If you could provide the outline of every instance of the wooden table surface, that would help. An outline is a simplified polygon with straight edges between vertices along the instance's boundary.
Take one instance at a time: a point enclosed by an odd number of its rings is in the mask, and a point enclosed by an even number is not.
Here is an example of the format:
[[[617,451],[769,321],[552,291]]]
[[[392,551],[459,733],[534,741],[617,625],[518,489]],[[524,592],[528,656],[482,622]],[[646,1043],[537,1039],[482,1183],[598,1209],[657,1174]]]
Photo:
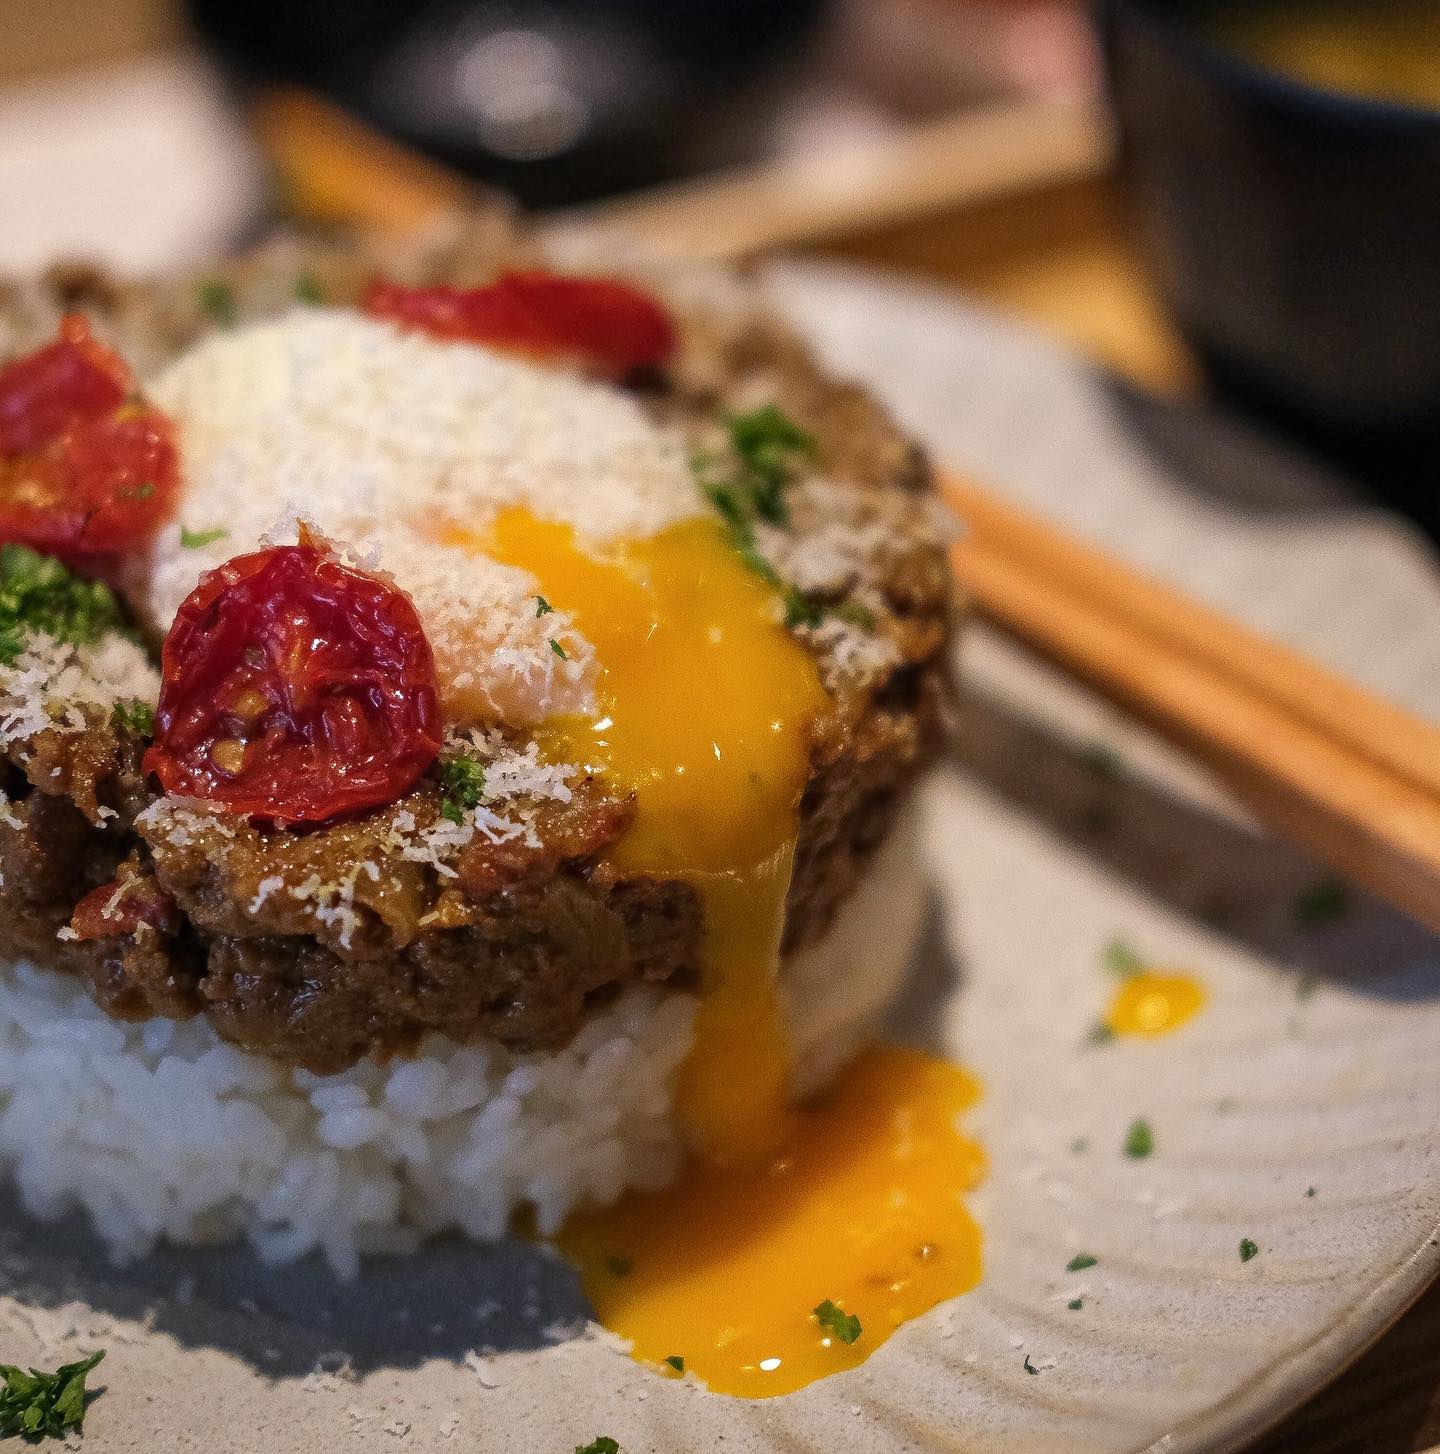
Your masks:
[[[1124,207],[1112,182],[1078,183],[964,213],[901,226],[831,246],[831,255],[899,270],[951,284],[1055,334],[1077,350],[1154,392],[1173,397],[1194,397],[1203,391],[1198,372],[1167,318],[1130,237]],[[1440,1287],[1438,1283],[1373,1349],[1307,1405],[1253,1447],[1258,1454],[1440,1454]]]

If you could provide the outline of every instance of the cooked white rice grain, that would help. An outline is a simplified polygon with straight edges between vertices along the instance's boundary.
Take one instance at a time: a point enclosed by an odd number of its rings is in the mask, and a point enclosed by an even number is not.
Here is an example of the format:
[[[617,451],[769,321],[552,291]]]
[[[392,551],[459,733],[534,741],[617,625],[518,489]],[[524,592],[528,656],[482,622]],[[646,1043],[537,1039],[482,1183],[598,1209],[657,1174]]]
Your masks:
[[[661,1185],[677,1171],[682,1149],[671,1106],[671,1079],[690,1045],[694,998],[647,988],[632,989],[558,1053],[517,1055],[493,1045],[458,1046],[434,1036],[411,1058],[323,1077],[288,1068],[223,1043],[205,1020],[124,1024],[103,1014],[78,979],[20,963],[0,968],[0,1173],[13,1178],[31,1215],[47,1220],[81,1207],[118,1260],[142,1256],[158,1243],[205,1244],[247,1237],[267,1261],[286,1262],[319,1250],[341,1275],[354,1275],[362,1254],[407,1252],[429,1235],[452,1228],[482,1241],[502,1235],[518,1207],[532,1207],[541,1234],[553,1233],[574,1206],[609,1203],[628,1187]],[[824,941],[786,964],[783,977],[795,1038],[797,1087],[814,1089],[873,1026],[900,984],[921,913],[921,887],[911,834],[898,833]]]

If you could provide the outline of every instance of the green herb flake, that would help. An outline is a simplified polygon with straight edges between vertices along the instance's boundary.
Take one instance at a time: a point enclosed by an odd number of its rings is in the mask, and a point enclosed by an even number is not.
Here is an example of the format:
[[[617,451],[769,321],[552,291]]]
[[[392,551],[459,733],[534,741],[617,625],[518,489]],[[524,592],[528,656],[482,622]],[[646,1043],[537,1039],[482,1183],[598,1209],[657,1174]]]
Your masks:
[[[620,1454],[620,1446],[616,1440],[608,1436],[598,1436],[588,1444],[576,1447],[573,1454]]]
[[[568,660],[568,654],[558,640],[551,638],[549,641],[550,648],[553,653],[562,660]]]
[[[732,543],[742,560],[768,583],[781,587],[782,582],[758,549],[754,530],[757,520],[783,526],[789,519],[785,491],[794,477],[801,457],[814,453],[813,439],[772,403],[744,413],[725,416],[722,421],[728,434],[729,454],[694,453],[690,466],[703,493],[730,528]],[[786,603],[788,625],[818,622],[820,608],[792,589]]]
[[[536,617],[539,618],[551,613],[554,609],[544,596],[538,595],[534,598],[536,602]]]
[[[1291,914],[1295,923],[1302,927],[1313,928],[1332,923],[1345,916],[1350,907],[1350,891],[1344,882],[1332,876],[1325,876],[1296,895],[1291,905]]]
[[[682,1355],[669,1355],[663,1360],[667,1365],[677,1373],[683,1373],[685,1369],[685,1361]]]
[[[859,602],[847,600],[830,607],[830,614],[838,619],[865,631],[874,631],[877,627],[877,618],[874,612]]]
[[[58,561],[17,544],[0,546],[0,664],[12,665],[33,633],[42,633],[69,645],[92,645],[111,632],[125,632],[125,625],[116,596],[104,584],[80,579]]]
[[[144,501],[153,497],[157,488],[150,482],[143,482],[135,486],[122,489],[117,492],[118,498],[130,500]]]
[[[82,1430],[87,1402],[86,1377],[106,1355],[102,1349],[82,1361],[64,1365],[49,1375],[32,1369],[27,1373],[17,1367],[0,1364],[0,1438],[17,1436],[28,1439],[63,1436],[68,1429]]]
[[[1310,999],[1319,987],[1318,977],[1314,973],[1305,972],[1298,976],[1295,985],[1294,993],[1297,1001],[1304,1002]]]
[[[1087,1033],[1086,1040],[1089,1045],[1096,1046],[1107,1044],[1116,1038],[1114,1030],[1106,1023],[1102,1021],[1095,1023]]]
[[[325,301],[324,291],[314,273],[307,271],[301,273],[296,279],[293,290],[294,297],[299,302],[308,306],[322,305]]]
[[[1307,1188],[1305,1195],[1307,1199],[1316,1197],[1316,1189],[1313,1185]]]
[[[1071,1154],[1081,1155],[1086,1153],[1089,1148],[1088,1138],[1078,1137],[1071,1142],[1070,1148]]]
[[[1098,1264],[1098,1257],[1088,1253],[1082,1253],[1074,1256],[1066,1265],[1066,1272],[1079,1272],[1093,1267]]]
[[[1032,1362],[1031,1355],[1026,1353],[1022,1366],[1027,1374],[1039,1376],[1040,1370]]]
[[[443,818],[457,824],[463,823],[465,814],[479,805],[484,790],[485,778],[483,766],[473,758],[463,754],[440,759],[436,771],[442,798],[440,813]]]
[[[114,719],[116,726],[139,737],[146,738],[153,737],[155,726],[155,709],[150,704],[136,698],[121,702],[117,702],[114,709]]]
[[[621,1278],[629,1276],[633,1269],[633,1263],[629,1258],[611,1254],[604,1259],[607,1271],[616,1278]]]
[[[182,525],[180,532],[180,541],[183,548],[190,549],[201,549],[229,536],[229,530],[223,526],[199,531],[192,531]]]
[[[1146,966],[1144,961],[1127,941],[1118,937],[1108,943],[1102,953],[1103,963],[1108,970],[1123,979],[1133,978],[1144,972]]]
[[[844,1312],[833,1300],[827,1299],[813,1309],[813,1314],[822,1328],[830,1332],[837,1341],[847,1346],[855,1343],[862,1334],[862,1326],[858,1317]]]
[[[821,605],[805,593],[793,587],[786,590],[785,599],[785,623],[788,628],[802,625],[814,627],[819,625],[823,617],[824,611]]]
[[[1077,1297],[1068,1301],[1067,1308],[1072,1311],[1080,1311],[1083,1307],[1083,1298]]]
[[[788,509],[784,497],[784,489],[790,482],[800,457],[814,454],[814,441],[790,417],[772,403],[748,412],[727,417],[726,424],[730,444],[740,463],[742,479],[748,489],[753,512],[772,523],[783,524],[788,520]]]
[[[196,304],[200,311],[211,321],[222,328],[229,328],[236,322],[237,312],[234,289],[228,282],[218,278],[201,280],[196,289]]]
[[[1131,1159],[1144,1159],[1149,1157],[1154,1149],[1154,1138],[1151,1126],[1144,1118],[1138,1118],[1130,1126],[1124,1142],[1124,1154]]]
[[[1243,1238],[1239,1243],[1239,1256],[1242,1263],[1248,1262],[1256,1256],[1260,1250],[1257,1244],[1249,1238]]]

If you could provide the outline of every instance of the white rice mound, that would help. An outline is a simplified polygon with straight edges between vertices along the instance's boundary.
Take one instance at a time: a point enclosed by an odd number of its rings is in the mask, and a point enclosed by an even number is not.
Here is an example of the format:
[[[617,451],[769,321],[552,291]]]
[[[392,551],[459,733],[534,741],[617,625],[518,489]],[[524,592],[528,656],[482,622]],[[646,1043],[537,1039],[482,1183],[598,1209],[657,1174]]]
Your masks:
[[[82,1208],[118,1261],[142,1256],[161,1241],[196,1246],[246,1237],[266,1261],[288,1262],[319,1250],[342,1277],[357,1273],[362,1255],[411,1252],[427,1237],[452,1228],[480,1241],[501,1237],[516,1210],[529,1206],[542,1235],[554,1233],[574,1207],[607,1203],[631,1186],[659,1186],[676,1174],[683,1151],[671,1104],[671,1081],[691,1042],[692,996],[634,988],[559,1053],[516,1055],[492,1045],[459,1046],[434,1036],[415,1058],[317,1077],[223,1043],[204,1019],[126,1024],[107,1017],[77,978],[21,964],[0,967],[0,1175],[12,1177],[30,1214],[48,1220]],[[898,830],[825,939],[785,964],[781,980],[791,1012],[797,1090],[814,1090],[871,1031],[902,982],[920,923],[923,891],[912,833]]]

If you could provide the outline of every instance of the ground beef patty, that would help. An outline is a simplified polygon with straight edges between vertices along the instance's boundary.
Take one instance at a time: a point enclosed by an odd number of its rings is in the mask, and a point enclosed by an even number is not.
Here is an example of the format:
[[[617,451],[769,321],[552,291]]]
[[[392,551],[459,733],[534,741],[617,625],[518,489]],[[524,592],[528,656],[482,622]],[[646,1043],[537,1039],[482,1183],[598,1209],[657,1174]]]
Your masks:
[[[437,783],[427,778],[399,802],[356,820],[305,833],[266,830],[199,804],[163,799],[139,771],[143,741],[133,727],[92,703],[78,708],[84,722],[8,737],[0,818],[0,951],[88,976],[100,1004],[121,1019],[204,1014],[228,1040],[322,1073],[408,1050],[432,1030],[462,1041],[488,1036],[523,1050],[566,1044],[593,1010],[636,981],[692,986],[704,930],[699,898],[687,884],[617,873],[605,856],[632,819],[633,803],[590,776],[553,795],[527,777],[504,807],[526,830],[503,841],[450,838]],[[863,391],[824,378],[803,346],[738,287],[657,275],[641,281],[663,295],[679,321],[682,348],[672,367],[631,383],[654,416],[710,449],[722,414],[775,403],[812,435],[817,450],[788,491],[789,523],[759,526],[757,544],[777,573],[819,608],[792,632],[816,656],[830,709],[815,726],[784,937],[787,952],[817,939],[888,830],[908,785],[935,750],[941,732],[951,616],[948,578],[922,454]],[[63,310],[79,308],[145,375],[217,324],[213,300],[221,292],[226,323],[265,317],[293,306],[297,291],[343,305],[379,270],[408,281],[474,283],[535,254],[532,242],[490,214],[400,257],[357,244],[281,241],[206,277],[139,288],[73,268],[0,296],[0,355],[42,342]],[[500,767],[534,762],[523,741],[491,734],[487,749]]]

